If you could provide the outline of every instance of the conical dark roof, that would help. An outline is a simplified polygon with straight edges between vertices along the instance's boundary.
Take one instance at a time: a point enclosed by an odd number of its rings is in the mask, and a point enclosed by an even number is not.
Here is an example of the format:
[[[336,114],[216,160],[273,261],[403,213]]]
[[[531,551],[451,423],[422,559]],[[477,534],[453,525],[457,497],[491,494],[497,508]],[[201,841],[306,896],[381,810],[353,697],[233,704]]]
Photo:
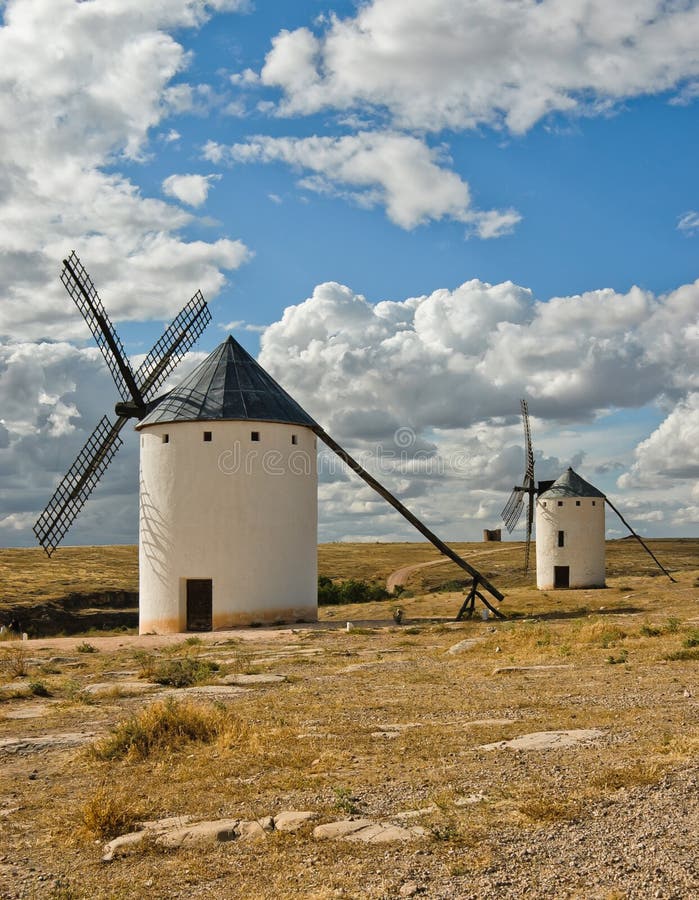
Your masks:
[[[551,497],[590,497],[605,498],[604,494],[580,476],[570,467],[569,467],[565,473],[546,491],[540,495],[540,499],[545,499]]]
[[[313,427],[316,423],[303,409],[253,358],[233,337],[229,336],[189,375],[172,391],[155,402],[154,406],[136,427],[140,428],[148,425],[183,421],[230,420],[272,421]]]

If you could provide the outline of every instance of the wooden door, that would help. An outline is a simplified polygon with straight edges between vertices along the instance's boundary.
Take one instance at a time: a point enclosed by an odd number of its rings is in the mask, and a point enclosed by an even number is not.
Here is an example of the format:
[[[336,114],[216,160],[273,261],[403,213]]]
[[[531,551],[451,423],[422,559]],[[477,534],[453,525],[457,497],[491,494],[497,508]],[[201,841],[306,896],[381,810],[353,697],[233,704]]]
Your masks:
[[[188,579],[186,585],[186,631],[212,631],[212,579]]]
[[[554,566],[554,588],[569,588],[569,566]]]

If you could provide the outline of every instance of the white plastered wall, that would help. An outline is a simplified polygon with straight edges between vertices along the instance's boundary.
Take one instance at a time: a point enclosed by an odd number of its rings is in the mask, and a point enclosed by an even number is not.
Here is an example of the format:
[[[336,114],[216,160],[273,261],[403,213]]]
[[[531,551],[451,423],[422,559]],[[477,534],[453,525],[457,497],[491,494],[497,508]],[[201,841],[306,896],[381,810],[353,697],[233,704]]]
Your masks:
[[[317,492],[316,437],[310,429],[298,425],[243,421],[198,421],[148,425],[140,431],[140,633],[170,633],[186,631],[186,584],[188,579],[212,579],[213,630],[258,623],[306,621],[317,619]],[[259,433],[259,441],[251,440],[252,431]],[[204,441],[204,432],[211,432],[211,441]]]
[[[554,570],[556,566],[569,566],[569,587],[605,587],[605,499],[601,498],[552,497],[536,500],[536,543],[537,587],[541,589],[554,589]],[[563,531],[563,546],[559,547],[559,534]]]

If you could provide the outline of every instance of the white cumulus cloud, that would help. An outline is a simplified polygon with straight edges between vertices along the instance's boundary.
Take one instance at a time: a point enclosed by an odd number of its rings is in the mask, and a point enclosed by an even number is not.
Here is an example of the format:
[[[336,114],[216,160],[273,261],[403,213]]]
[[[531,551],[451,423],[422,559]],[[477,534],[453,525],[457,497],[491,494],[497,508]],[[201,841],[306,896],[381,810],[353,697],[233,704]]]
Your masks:
[[[608,289],[541,302],[527,289],[509,282],[493,285],[473,279],[452,290],[441,289],[423,296],[371,304],[345,286],[333,283],[320,284],[308,300],[286,309],[282,318],[263,333],[261,359],[318,418],[339,429],[349,413],[366,414],[375,411],[383,415],[387,430],[396,422],[418,429],[466,427],[511,412],[513,400],[526,393],[541,418],[572,422],[591,419],[609,408],[636,408],[663,398],[678,402],[697,386],[697,319],[699,315],[699,281],[659,297],[635,287],[623,295]]]
[[[221,176],[216,174],[205,175],[193,174],[174,174],[164,179],[162,186],[164,193],[194,207],[198,207],[204,204],[214,181],[220,180]]]
[[[136,1],[76,3],[72,0],[11,0],[3,5],[0,32],[0,278],[3,294],[0,309],[0,334],[14,339],[82,336],[85,330],[57,278],[62,259],[72,248],[77,250],[99,287],[110,295],[108,305],[113,318],[169,318],[199,286],[211,297],[224,284],[224,270],[239,267],[250,255],[240,241],[188,242],[180,234],[192,217],[179,207],[147,196],[118,168],[121,160],[139,161],[147,155],[150,136],[172,114],[187,108],[198,91],[182,79],[191,58],[171,32],[202,25],[212,11],[243,9],[245,4],[231,0],[171,0],[148,4]],[[169,127],[164,140],[169,140],[177,133]]]
[[[552,111],[593,113],[626,98],[681,88],[699,76],[699,4],[694,0],[667,3],[662,0],[638,0],[614,4],[601,0],[370,0],[360,5],[355,15],[344,18],[331,16],[317,33],[307,27],[282,31],[274,38],[260,75],[262,82],[283,92],[278,111],[281,115],[310,114],[326,109],[387,111],[396,127],[439,130],[473,128],[484,123],[522,134]]]
[[[299,181],[301,186],[311,191],[346,197],[363,206],[383,205],[390,220],[402,228],[411,229],[430,220],[450,219],[467,223],[483,238],[497,237],[511,230],[521,218],[515,210],[481,211],[473,207],[469,186],[458,174],[445,167],[448,162],[441,150],[432,148],[416,137],[395,132],[362,132],[341,137],[279,138],[255,135],[246,142],[225,146],[210,141],[204,148],[205,158],[216,163],[281,162],[311,174]]]
[[[634,462],[629,472],[619,477],[620,486],[624,487],[639,484],[657,484],[660,480],[675,479],[699,479],[699,392],[692,392],[672,410],[668,416],[652,434],[636,448]]]

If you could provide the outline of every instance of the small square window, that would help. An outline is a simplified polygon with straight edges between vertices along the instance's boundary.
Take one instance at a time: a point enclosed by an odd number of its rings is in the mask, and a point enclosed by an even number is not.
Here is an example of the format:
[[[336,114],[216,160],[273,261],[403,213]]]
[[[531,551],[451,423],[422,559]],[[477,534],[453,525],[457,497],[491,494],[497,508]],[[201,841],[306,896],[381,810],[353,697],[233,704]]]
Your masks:
[[[576,500],[576,507],[580,507],[581,506],[581,502],[580,500]]]
[[[251,441],[255,442],[259,442],[260,440],[260,432],[258,431],[252,431],[251,434]]]
[[[169,434],[166,433],[162,435],[162,443],[165,444],[169,443]]]
[[[592,502],[592,506],[596,506],[596,501],[593,500]]]
[[[563,506],[563,501],[557,501],[558,508]]]
[[[543,507],[547,507],[547,501],[543,501],[542,503]]]
[[[212,432],[210,431],[204,431],[203,434],[203,438],[204,442],[211,442],[212,440]]]
[[[292,445],[296,445],[298,444],[298,440],[297,435],[293,434],[292,433],[291,440]]]

